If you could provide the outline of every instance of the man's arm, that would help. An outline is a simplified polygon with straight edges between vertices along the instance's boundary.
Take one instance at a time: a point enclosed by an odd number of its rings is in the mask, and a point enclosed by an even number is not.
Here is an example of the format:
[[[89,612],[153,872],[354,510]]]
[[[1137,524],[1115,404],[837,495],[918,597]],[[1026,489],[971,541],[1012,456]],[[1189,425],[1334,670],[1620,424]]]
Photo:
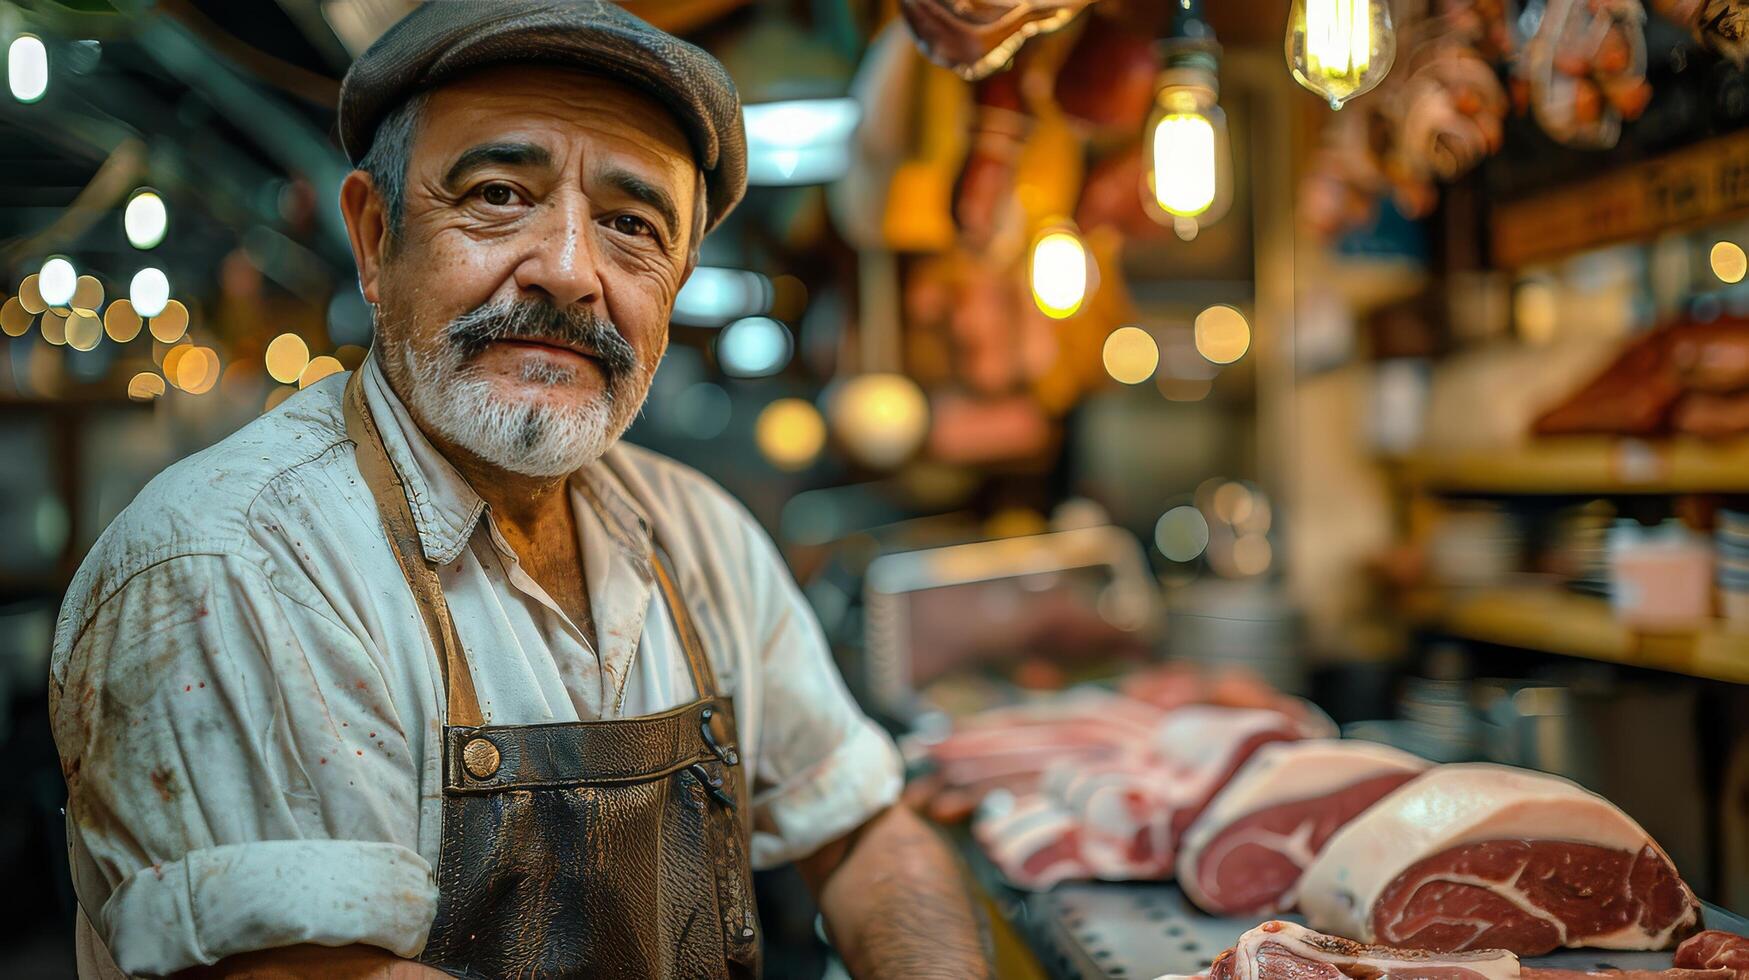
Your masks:
[[[896,978],[966,980],[992,975],[978,917],[954,856],[938,835],[901,802],[881,811],[857,829],[796,863],[826,920],[835,947],[857,980]]]

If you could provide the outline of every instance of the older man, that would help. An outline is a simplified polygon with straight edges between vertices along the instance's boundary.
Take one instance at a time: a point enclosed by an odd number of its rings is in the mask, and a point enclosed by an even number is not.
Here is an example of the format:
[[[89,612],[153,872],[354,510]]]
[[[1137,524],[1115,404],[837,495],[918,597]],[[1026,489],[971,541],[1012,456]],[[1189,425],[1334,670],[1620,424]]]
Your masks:
[[[893,745],[849,700],[815,622],[769,541],[740,506],[694,471],[616,442],[638,410],[666,346],[668,316],[706,233],[742,196],[746,158],[737,95],[717,62],[604,2],[428,2],[389,32],[351,70],[342,93],[341,137],[358,164],[340,193],[364,293],[377,310],[377,345],[358,373],[329,379],[156,479],[104,534],[70,589],[55,639],[53,717],[68,784],[72,865],[82,909],[82,970],[166,974],[197,968],[202,976],[716,977],[758,974],[761,948],[749,869],[795,861],[817,897],[837,946],[857,976],[972,977],[986,973],[971,906],[942,844],[895,800],[901,776]]]

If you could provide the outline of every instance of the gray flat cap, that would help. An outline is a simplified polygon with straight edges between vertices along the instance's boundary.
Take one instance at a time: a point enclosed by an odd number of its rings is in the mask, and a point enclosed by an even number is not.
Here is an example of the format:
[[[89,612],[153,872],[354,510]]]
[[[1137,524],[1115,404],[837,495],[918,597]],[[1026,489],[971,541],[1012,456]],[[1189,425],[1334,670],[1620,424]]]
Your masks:
[[[687,133],[707,184],[709,231],[743,198],[746,184],[746,143],[739,97],[726,69],[710,54],[651,25],[606,0],[428,0],[389,29],[350,68],[341,87],[338,127],[343,149],[355,165],[367,154],[381,120],[413,95],[475,69],[504,64],[550,64],[597,74],[647,92],[670,109]]]

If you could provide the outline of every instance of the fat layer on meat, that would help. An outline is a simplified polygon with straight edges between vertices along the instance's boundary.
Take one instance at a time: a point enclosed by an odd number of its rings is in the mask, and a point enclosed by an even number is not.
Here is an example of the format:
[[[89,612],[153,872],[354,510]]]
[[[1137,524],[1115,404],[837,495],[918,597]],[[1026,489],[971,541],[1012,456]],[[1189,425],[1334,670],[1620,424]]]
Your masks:
[[[1206,909],[1211,903],[1197,870],[1210,844],[1225,830],[1243,818],[1275,807],[1328,797],[1358,783],[1381,776],[1420,773],[1431,766],[1426,760],[1390,746],[1359,740],[1311,739],[1302,741],[1273,743],[1260,748],[1217,795],[1186,832],[1178,855],[1177,878],[1191,900]],[[1304,869],[1316,856],[1299,831],[1285,835],[1258,830],[1241,840],[1222,838],[1222,847],[1253,843],[1283,853]],[[1292,893],[1288,894],[1277,908],[1292,907]],[[1317,815],[1308,811],[1305,824],[1313,823]]]
[[[1435,953],[1364,944],[1322,933],[1285,921],[1269,921],[1243,934],[1233,948],[1217,959],[1209,974],[1211,980],[1310,980],[1314,978],[1350,977],[1359,980],[1382,980],[1420,978],[1455,980],[1521,980],[1519,957],[1505,950],[1486,950],[1456,953]],[[1304,969],[1309,965],[1322,965],[1323,969]]]
[[[1648,848],[1668,863],[1668,857],[1636,822],[1607,800],[1559,777],[1499,765],[1465,764],[1436,767],[1390,794],[1334,835],[1301,878],[1299,904],[1313,928],[1370,942],[1376,939],[1372,910],[1386,888],[1413,864],[1461,845],[1491,841],[1563,841],[1637,854]],[[1585,946],[1612,949],[1664,949],[1698,918],[1698,904],[1683,885],[1690,914],[1657,935],[1631,925],[1614,933],[1581,937]],[[1476,882],[1511,900],[1518,894],[1509,882]],[[1553,920],[1551,916],[1527,906],[1526,912]]]

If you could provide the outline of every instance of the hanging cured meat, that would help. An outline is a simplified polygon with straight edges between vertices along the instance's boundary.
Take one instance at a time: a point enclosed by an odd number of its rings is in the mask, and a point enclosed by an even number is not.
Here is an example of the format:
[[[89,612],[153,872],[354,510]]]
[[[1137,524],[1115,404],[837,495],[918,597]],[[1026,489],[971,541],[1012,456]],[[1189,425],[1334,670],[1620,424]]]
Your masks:
[[[1002,68],[1028,38],[1063,27],[1093,0],[901,0],[901,10],[921,48],[929,58],[969,80],[981,79]]]
[[[1086,18],[1086,24],[1056,76],[1055,101],[1067,115],[1089,126],[1133,133],[1142,129],[1154,104],[1157,80],[1161,65],[1153,39],[1148,35],[1095,11]]]
[[[1436,195],[1434,183],[1457,179],[1501,147],[1509,99],[1494,70],[1464,37],[1448,36],[1429,43],[1415,54],[1402,87],[1395,95],[1397,117],[1394,165],[1390,170],[1400,208],[1412,218],[1430,212]]]
[[[1622,122],[1640,116],[1652,94],[1646,79],[1645,12],[1638,0],[1549,0],[1539,27],[1526,46],[1518,73],[1528,88],[1530,107],[1539,125],[1553,139],[1573,146],[1608,149],[1618,141]]]
[[[1014,68],[979,82],[974,88],[976,111],[969,151],[954,192],[954,214],[963,242],[979,250],[993,238],[1006,210],[1017,209],[1014,191],[1017,162],[1034,123],[1021,94],[1021,72]]]

